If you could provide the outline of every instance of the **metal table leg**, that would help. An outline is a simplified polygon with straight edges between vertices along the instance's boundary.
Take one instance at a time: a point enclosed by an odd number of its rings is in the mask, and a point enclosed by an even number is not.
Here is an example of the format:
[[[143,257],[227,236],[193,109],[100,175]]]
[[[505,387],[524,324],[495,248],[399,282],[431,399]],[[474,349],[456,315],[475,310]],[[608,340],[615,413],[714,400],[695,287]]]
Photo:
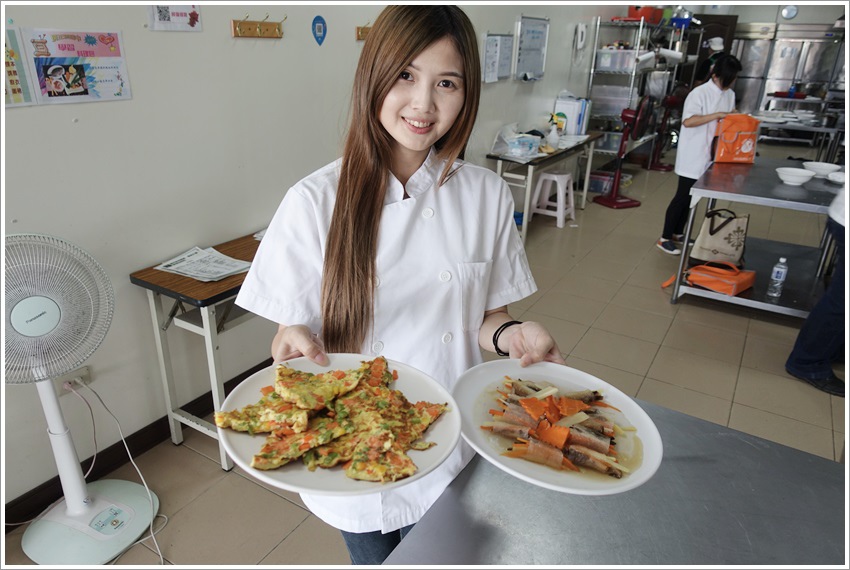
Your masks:
[[[214,410],[222,410],[222,403],[224,399],[224,387],[221,379],[218,337],[218,325],[216,319],[216,305],[201,307],[201,313],[204,332],[204,341],[207,359]],[[233,464],[216,432],[215,436],[218,441],[222,468],[228,470],[233,469]]]
[[[171,359],[167,339],[168,318],[162,308],[160,299],[161,295],[151,290],[146,290],[152,318],[154,334],[165,401],[167,409],[167,417],[171,434],[172,442],[176,445],[183,443],[182,425],[175,417],[174,412],[179,408],[175,405],[177,401],[171,364]]]

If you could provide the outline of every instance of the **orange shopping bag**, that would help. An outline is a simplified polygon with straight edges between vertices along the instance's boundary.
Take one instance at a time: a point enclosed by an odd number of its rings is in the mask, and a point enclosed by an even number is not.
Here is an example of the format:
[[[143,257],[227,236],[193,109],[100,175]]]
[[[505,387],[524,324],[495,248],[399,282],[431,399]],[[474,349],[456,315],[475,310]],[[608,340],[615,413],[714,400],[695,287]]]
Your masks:
[[[730,114],[718,121],[714,142],[714,162],[735,163],[754,163],[760,121],[747,114]]]

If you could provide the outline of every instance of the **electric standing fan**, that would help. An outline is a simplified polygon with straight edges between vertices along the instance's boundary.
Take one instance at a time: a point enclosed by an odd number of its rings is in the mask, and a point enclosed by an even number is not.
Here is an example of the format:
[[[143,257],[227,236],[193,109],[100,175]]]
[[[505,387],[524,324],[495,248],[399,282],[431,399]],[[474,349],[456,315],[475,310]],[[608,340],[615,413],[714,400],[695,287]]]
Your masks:
[[[616,209],[623,208],[636,207],[640,205],[640,201],[633,199],[619,196],[619,190],[622,173],[622,167],[626,154],[629,137],[633,140],[638,140],[644,136],[651,125],[654,115],[654,98],[646,95],[641,98],[636,110],[627,108],[623,110],[621,116],[624,126],[616,161],[616,168],[610,194],[597,196],[592,201],[607,207]]]
[[[669,172],[675,169],[673,165],[661,162],[661,156],[672,135],[670,131],[671,113],[672,110],[681,110],[684,102],[684,99],[675,95],[668,95],[662,100],[661,106],[665,109],[657,131],[657,136],[648,168],[655,171]]]
[[[28,527],[22,538],[22,549],[37,564],[103,564],[114,558],[134,543],[149,526],[158,510],[158,497],[141,485],[127,481],[105,480],[86,483],[70,432],[65,422],[52,379],[73,371],[97,349],[108,331],[114,310],[114,295],[108,276],[94,258],[76,246],[55,237],[31,234],[18,234],[5,237],[5,380],[7,384],[35,383],[43,408],[64,497],[46,510]]]

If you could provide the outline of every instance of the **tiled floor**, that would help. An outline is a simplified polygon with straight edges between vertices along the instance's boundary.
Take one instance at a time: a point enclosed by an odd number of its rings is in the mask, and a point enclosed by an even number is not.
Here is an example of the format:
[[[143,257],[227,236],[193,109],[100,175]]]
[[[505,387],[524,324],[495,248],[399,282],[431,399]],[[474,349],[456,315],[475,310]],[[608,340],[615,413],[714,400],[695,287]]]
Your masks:
[[[659,285],[674,273],[679,260],[655,248],[667,204],[675,191],[676,175],[649,171],[627,164],[634,181],[622,192],[643,202],[639,208],[612,210],[590,202],[573,223],[559,230],[551,217],[537,216],[531,223],[526,248],[540,291],[510,309],[515,318],[542,321],[555,336],[568,364],[604,379],[629,395],[833,460],[843,460],[845,441],[845,400],[825,394],[785,374],[783,365],[803,321],[686,295],[676,304],[670,304],[671,291]],[[156,537],[166,563],[185,565],[265,565],[348,564],[346,549],[339,533],[309,513],[297,495],[264,486],[237,468],[227,474],[218,465],[215,441],[187,428],[185,444],[176,447],[167,441],[136,459],[141,471],[161,502],[160,510],[170,521]],[[750,235],[817,246],[825,221],[824,216],[748,206],[751,216]],[[152,565],[160,562],[149,538],[119,558],[118,565]],[[5,564],[32,564],[20,549],[22,528],[5,535]],[[759,145],[761,156],[814,157],[812,148]],[[131,465],[118,469],[111,477],[139,481]],[[836,372],[844,378],[843,366]]]

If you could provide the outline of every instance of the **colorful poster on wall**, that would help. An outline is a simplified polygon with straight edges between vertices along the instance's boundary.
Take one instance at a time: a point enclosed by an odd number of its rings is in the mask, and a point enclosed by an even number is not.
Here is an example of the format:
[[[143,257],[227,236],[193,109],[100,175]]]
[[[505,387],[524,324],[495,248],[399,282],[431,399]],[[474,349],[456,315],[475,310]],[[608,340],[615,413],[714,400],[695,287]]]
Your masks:
[[[202,24],[200,18],[200,7],[197,5],[154,5],[149,7],[149,29],[156,31],[178,31],[197,32],[202,31]]]
[[[38,104],[57,104],[131,99],[131,91],[124,56],[121,32],[76,31],[22,28],[21,32],[33,81]]]
[[[4,99],[6,107],[36,105],[34,90],[31,83],[29,70],[26,64],[20,32],[17,28],[6,28],[4,46]]]

